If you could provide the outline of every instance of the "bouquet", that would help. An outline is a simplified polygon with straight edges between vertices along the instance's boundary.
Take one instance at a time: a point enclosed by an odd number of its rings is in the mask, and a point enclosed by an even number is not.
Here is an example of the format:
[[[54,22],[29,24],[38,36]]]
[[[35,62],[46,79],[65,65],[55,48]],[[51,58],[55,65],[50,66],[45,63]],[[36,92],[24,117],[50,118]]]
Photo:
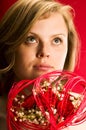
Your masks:
[[[23,80],[19,82],[13,84],[8,96],[7,113],[7,119],[8,129],[11,130],[60,130],[68,126],[76,125],[85,121],[86,119],[86,81],[81,77],[73,73],[65,71],[55,71],[41,76],[33,80]]]

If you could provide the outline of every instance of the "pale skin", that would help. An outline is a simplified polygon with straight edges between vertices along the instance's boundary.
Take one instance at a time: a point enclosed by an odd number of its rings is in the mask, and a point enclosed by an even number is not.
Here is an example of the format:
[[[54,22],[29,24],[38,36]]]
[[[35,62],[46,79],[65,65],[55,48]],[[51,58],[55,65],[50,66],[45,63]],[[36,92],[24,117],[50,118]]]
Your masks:
[[[67,44],[68,35],[68,31],[66,25],[62,16],[58,13],[53,13],[47,18],[43,19],[39,19],[34,25],[29,32],[26,40],[24,44],[23,42],[19,47],[16,52],[16,59],[15,63],[14,70],[18,79],[33,79],[39,76],[48,72],[50,72],[56,70],[62,70],[63,68],[67,53],[68,43]]]
[[[63,70],[64,65],[67,54],[68,48],[68,30],[65,22],[63,18],[60,14],[56,12],[57,13],[53,13],[47,18],[43,18],[38,20],[33,26],[28,33],[28,35],[24,43],[23,43],[17,48],[16,53],[16,58],[14,67],[14,71],[16,76],[16,80],[29,79],[33,79],[43,74],[56,70]],[[63,130],[85,130],[86,127],[85,123],[80,124],[82,125],[72,126],[68,127]]]

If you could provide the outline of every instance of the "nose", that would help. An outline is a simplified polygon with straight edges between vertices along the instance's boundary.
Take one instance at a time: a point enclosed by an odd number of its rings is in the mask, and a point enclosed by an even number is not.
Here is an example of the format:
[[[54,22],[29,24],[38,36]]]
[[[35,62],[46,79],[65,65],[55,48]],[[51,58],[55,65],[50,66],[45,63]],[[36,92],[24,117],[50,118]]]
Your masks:
[[[49,53],[45,54],[43,53],[39,53],[38,56],[38,58],[42,58],[45,57],[49,58],[50,54]]]
[[[45,46],[46,47],[42,46],[38,49],[37,56],[39,58],[46,58],[44,57],[49,58],[50,57],[50,53],[49,46],[45,45]]]

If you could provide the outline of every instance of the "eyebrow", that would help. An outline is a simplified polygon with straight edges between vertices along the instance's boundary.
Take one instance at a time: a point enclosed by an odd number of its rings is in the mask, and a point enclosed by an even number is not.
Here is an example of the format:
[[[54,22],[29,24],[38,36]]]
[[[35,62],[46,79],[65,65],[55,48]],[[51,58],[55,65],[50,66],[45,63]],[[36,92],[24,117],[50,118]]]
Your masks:
[[[57,33],[59,34],[54,34],[49,37],[52,37],[50,38],[55,37],[59,36],[66,37],[66,34],[62,33]],[[33,32],[29,32],[28,34],[31,34],[36,36],[39,37],[39,35],[38,34]]]
[[[58,34],[51,35],[53,36],[51,37],[60,36],[64,36],[65,38],[66,34],[60,33]]]

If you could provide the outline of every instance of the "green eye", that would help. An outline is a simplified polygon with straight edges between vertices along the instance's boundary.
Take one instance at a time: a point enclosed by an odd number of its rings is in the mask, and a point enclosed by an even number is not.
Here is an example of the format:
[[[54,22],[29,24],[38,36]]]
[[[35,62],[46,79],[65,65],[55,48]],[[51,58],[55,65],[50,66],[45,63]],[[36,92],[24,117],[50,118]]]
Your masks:
[[[37,42],[35,37],[33,36],[28,36],[26,39],[25,43],[32,43],[32,44]]]

